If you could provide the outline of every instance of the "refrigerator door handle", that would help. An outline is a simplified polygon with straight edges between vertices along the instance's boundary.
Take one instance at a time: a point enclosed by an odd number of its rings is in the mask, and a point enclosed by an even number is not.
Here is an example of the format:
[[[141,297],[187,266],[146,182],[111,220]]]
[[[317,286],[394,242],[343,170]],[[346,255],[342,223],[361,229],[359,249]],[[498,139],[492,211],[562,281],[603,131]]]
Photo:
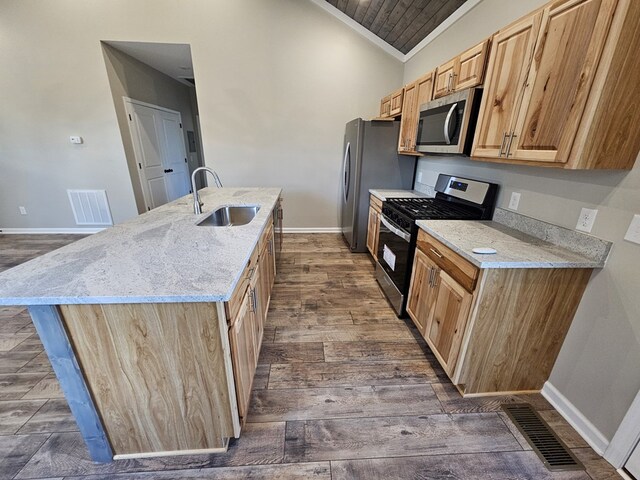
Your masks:
[[[350,181],[350,165],[351,161],[350,156],[350,142],[347,143],[345,150],[344,158],[343,163],[343,192],[344,202],[347,203],[348,194]]]

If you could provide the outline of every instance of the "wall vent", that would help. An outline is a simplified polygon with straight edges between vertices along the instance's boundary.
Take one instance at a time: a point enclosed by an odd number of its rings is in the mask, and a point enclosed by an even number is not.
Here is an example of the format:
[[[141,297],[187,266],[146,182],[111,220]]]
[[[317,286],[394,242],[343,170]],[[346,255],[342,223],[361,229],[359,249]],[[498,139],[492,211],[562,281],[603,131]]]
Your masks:
[[[113,225],[112,218],[105,190],[67,190],[69,199],[75,219],[77,225]]]

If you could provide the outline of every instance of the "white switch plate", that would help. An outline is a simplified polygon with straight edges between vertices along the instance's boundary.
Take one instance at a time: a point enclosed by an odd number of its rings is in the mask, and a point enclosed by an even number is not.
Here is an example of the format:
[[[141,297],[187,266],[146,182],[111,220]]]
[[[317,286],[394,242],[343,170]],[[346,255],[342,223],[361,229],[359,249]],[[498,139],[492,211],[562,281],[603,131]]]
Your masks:
[[[27,215],[27,211],[25,207],[23,206],[19,206],[19,211],[21,215]]]
[[[633,218],[628,229],[624,238],[625,240],[639,244],[640,244],[640,215],[636,214]]]
[[[420,170],[417,174],[417,179],[415,180],[419,183],[422,183],[422,173]]]
[[[578,221],[576,228],[577,230],[585,232],[590,233],[594,225],[598,210],[592,209],[582,208]]]
[[[73,144],[82,144],[83,142],[83,140],[81,136],[70,136],[70,142]]]
[[[512,192],[508,207],[510,209],[516,211],[518,210],[521,194],[518,192]]]

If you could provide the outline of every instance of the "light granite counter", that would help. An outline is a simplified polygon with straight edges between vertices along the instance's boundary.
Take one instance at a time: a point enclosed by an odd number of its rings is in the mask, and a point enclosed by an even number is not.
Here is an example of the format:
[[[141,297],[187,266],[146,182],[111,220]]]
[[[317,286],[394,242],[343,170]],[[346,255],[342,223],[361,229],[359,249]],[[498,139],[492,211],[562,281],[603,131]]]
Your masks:
[[[0,274],[0,305],[36,305],[189,302],[208,302],[225,301],[229,299],[281,193],[279,188],[207,188],[199,191],[204,205],[202,215],[194,215],[191,194],[125,222],[8,270]],[[229,227],[198,227],[197,223],[218,207],[227,205],[260,205],[260,210],[248,225]]]
[[[479,268],[603,268],[612,244],[600,239],[509,212],[497,209],[494,218],[501,221],[469,221],[421,220],[416,222],[419,227]],[[477,247],[494,248],[498,252],[494,254],[476,254],[471,251]],[[528,234],[511,227],[526,224]],[[542,238],[549,237],[549,232],[553,232],[553,243]]]
[[[369,193],[379,199],[385,201],[390,198],[428,198],[429,196],[423,193],[416,190],[405,190],[383,189],[370,189]]]

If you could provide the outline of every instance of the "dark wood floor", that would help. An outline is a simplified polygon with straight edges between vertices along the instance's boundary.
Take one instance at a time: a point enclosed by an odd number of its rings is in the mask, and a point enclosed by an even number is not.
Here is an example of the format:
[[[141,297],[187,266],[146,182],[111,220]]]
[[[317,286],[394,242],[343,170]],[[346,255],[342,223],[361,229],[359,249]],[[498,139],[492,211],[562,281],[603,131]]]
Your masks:
[[[510,479],[598,479],[619,478],[614,469],[591,449],[541,396],[462,399],[410,323],[396,318],[373,279],[373,267],[367,255],[349,253],[338,235],[285,235],[284,251],[275,286],[251,401],[250,416],[240,439],[232,442],[226,454],[118,461],[107,465],[92,464],[25,309],[0,306],[0,479],[30,479],[34,478],[133,479],[441,479],[487,480]],[[532,403],[587,467],[587,472],[549,473],[499,408],[501,403],[524,400]],[[0,236],[0,269],[5,269],[79,238],[75,236]]]

